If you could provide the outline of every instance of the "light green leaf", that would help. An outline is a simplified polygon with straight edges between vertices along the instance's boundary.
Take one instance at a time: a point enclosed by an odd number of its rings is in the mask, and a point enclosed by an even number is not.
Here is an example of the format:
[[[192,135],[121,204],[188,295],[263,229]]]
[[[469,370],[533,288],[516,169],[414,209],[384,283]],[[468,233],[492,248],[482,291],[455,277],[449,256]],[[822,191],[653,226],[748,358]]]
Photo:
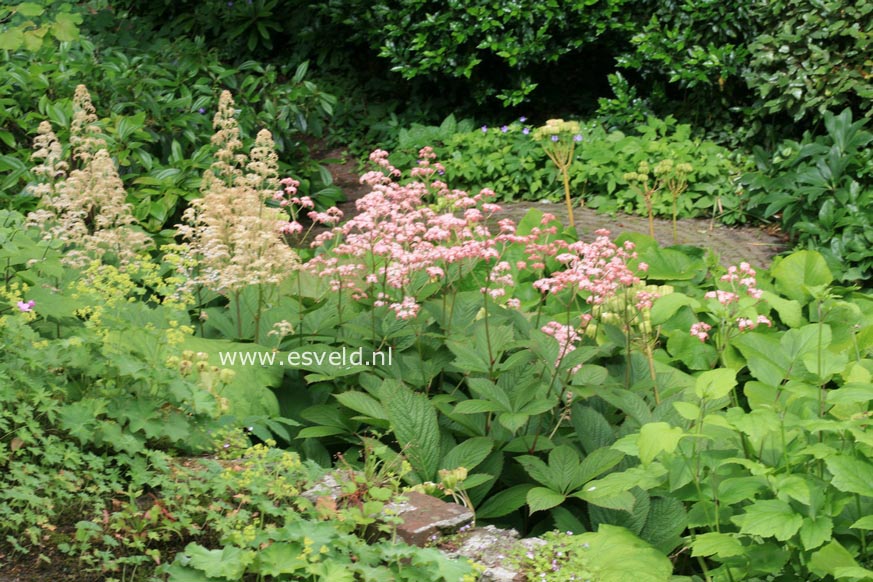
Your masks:
[[[778,500],[759,500],[746,507],[744,514],[730,518],[741,527],[741,533],[766,537],[774,537],[780,541],[786,541],[796,534],[800,528],[803,520],[802,516],[794,512],[788,503]]]
[[[859,568],[859,566],[850,552],[837,541],[833,540],[813,554],[810,559],[808,565],[809,570],[820,577],[824,577],[828,575],[836,575],[837,569],[852,568]]]
[[[258,556],[259,568],[259,573],[263,575],[272,576],[280,576],[284,574],[292,574],[298,570],[305,568],[308,564],[303,553],[303,548],[300,544],[284,542],[275,542],[259,552]]]
[[[736,385],[736,370],[728,368],[720,368],[701,373],[696,379],[695,384],[695,394],[702,399],[713,400],[727,396]]]
[[[873,530],[873,516],[865,516],[856,521],[850,526],[852,529],[856,529]]]
[[[566,496],[560,493],[544,487],[535,487],[527,491],[526,500],[532,514],[538,511],[550,509],[561,504],[566,500]]]
[[[732,340],[732,344],[738,348],[747,361],[749,369],[754,377],[766,385],[779,386],[786,377],[790,366],[790,362],[786,355],[778,338],[771,334],[765,334],[754,332],[748,332]]]
[[[42,15],[44,11],[44,7],[32,2],[24,2],[14,7],[15,11],[22,16],[27,17],[34,17]]]
[[[190,565],[202,571],[210,578],[240,579],[245,573],[247,568],[254,560],[257,554],[253,551],[245,550],[232,546],[226,546],[221,549],[209,550],[195,543],[190,543],[184,550],[185,556],[190,558]]]
[[[604,524],[594,533],[586,533],[578,536],[580,542],[588,545],[586,552],[590,564],[597,573],[597,582],[668,582],[672,574],[672,564],[668,558],[624,528]]]
[[[672,453],[676,448],[679,442],[684,435],[684,431],[678,427],[671,427],[667,422],[656,422],[647,424],[641,427],[640,432],[640,436],[638,441],[639,457],[643,465],[647,465],[653,461],[659,453],[663,452]]]
[[[771,273],[775,280],[776,287],[784,296],[805,303],[821,290],[833,281],[833,277],[823,256],[815,251],[802,250],[793,253],[784,259],[774,262]]]
[[[807,517],[803,519],[803,524],[800,529],[800,538],[805,550],[812,550],[822,545],[832,537],[833,523],[830,517],[822,515],[818,515],[815,519]]]
[[[692,557],[702,556],[703,557],[715,556],[720,559],[741,555],[744,551],[742,544],[735,536],[727,533],[710,532],[695,536],[692,546]]]
[[[863,460],[842,454],[825,457],[825,462],[832,475],[831,484],[841,491],[860,494],[869,497],[873,497],[873,463],[868,459]]]

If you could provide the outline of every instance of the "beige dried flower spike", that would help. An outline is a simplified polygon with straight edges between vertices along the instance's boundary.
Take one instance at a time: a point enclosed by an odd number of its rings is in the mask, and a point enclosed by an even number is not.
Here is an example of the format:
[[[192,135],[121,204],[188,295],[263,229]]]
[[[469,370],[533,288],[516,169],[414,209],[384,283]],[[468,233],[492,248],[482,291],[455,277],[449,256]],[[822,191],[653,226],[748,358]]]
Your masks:
[[[266,130],[260,131],[249,155],[240,152],[243,146],[237,121],[234,116],[234,104],[231,94],[226,91],[220,95],[219,109],[214,119],[215,134],[211,141],[217,149],[215,162],[205,171],[201,185],[201,198],[193,200],[183,216],[184,223],[177,226],[178,233],[188,241],[187,258],[196,261],[198,272],[190,278],[189,285],[201,285],[217,293],[237,295],[248,285],[276,285],[299,265],[298,255],[283,241],[278,228],[285,218],[280,209],[268,207],[266,203],[280,187],[278,180],[278,159],[271,133]]]
[[[151,246],[152,242],[148,235],[136,228],[131,206],[126,201],[126,192],[97,125],[97,117],[85,85],[79,85],[75,91],[70,142],[78,167],[68,172],[70,166],[63,158],[62,147],[48,122],[41,123],[34,144],[33,159],[43,161],[33,170],[40,181],[30,191],[40,198],[40,208],[28,215],[28,223],[43,230],[47,239],[59,240],[71,246],[63,261],[73,266],[83,266],[93,259],[100,259],[111,252],[121,264],[129,263],[141,252]]]

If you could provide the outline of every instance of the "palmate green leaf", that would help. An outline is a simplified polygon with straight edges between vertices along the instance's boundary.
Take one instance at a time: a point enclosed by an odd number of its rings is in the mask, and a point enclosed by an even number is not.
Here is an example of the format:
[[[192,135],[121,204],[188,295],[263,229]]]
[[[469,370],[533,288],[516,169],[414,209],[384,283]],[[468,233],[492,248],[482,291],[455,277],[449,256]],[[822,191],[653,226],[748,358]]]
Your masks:
[[[551,482],[546,485],[565,494],[579,487],[583,483],[578,483],[580,475],[581,464],[578,452],[574,449],[565,445],[561,445],[551,450],[548,459],[548,465]]]
[[[566,500],[566,495],[544,487],[534,487],[527,492],[526,500],[532,514],[558,506]]]
[[[489,364],[485,357],[477,351],[468,343],[463,343],[448,341],[445,343],[455,357],[453,364],[454,366],[465,373],[481,373],[485,374],[489,373]]]
[[[589,481],[598,477],[616,466],[626,456],[623,452],[607,447],[603,447],[593,451],[583,459],[574,478],[574,482],[571,485],[571,489],[577,489]]]
[[[190,566],[202,571],[210,578],[222,578],[234,580],[242,577],[251,563],[255,560],[256,552],[249,550],[245,550],[232,546],[226,546],[221,549],[210,550],[196,543],[186,545],[184,552],[185,557],[189,559]]]
[[[537,457],[529,455],[524,455],[514,458],[535,481],[548,487],[553,487],[553,477],[548,465],[541,459]]]
[[[865,458],[861,459],[843,454],[839,454],[824,458],[829,472],[832,474],[831,485],[841,491],[863,495],[869,497],[873,497],[873,461]]]
[[[279,576],[285,574],[292,574],[298,570],[305,569],[309,563],[304,557],[302,545],[298,543],[280,542],[275,542],[258,553],[258,570],[261,575],[274,576]]]
[[[395,435],[415,471],[421,480],[433,480],[439,467],[441,450],[440,439],[440,432],[435,408],[426,395],[416,393],[399,382],[387,381],[382,386],[380,397]]]
[[[803,520],[802,516],[794,512],[788,503],[780,500],[760,500],[753,503],[745,508],[745,513],[731,518],[733,522],[740,526],[740,533],[765,537],[773,537],[780,541],[786,541],[796,534],[801,527]]]

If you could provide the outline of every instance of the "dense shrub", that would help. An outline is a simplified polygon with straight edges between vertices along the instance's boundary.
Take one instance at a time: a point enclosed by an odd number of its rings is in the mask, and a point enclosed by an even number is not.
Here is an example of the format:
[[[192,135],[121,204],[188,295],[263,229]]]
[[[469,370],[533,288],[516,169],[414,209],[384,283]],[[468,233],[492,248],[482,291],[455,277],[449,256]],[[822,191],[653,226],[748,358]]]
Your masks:
[[[800,142],[784,141],[773,154],[757,150],[758,171],[745,175],[743,181],[748,186],[750,210],[767,220],[776,220],[797,245],[817,250],[823,254],[832,270],[844,281],[869,281],[873,273],[873,230],[869,210],[873,197],[873,175],[871,169],[873,134],[866,129],[867,120],[854,121],[851,111],[847,109],[837,116],[826,111],[824,118],[827,134],[813,137],[808,135]]]
[[[718,215],[724,222],[733,223],[745,221],[745,211],[736,192],[735,182],[739,173],[734,154],[712,142],[692,137],[690,125],[679,124],[672,117],[662,120],[650,118],[629,132],[607,131],[593,123],[583,128],[570,175],[570,182],[576,202],[606,212],[646,213],[646,206],[641,196],[631,188],[625,174],[637,172],[642,162],[652,167],[664,160],[692,164],[693,172],[689,175],[688,187],[679,200],[678,208],[680,217]],[[533,139],[534,126],[525,119],[499,127],[473,128],[470,120],[457,122],[452,115],[439,126],[414,125],[399,132],[398,152],[392,157],[400,166],[416,159],[417,149],[428,143],[439,144],[436,150],[446,164],[444,178],[450,186],[463,189],[488,188],[495,192],[499,200],[561,200],[563,192],[560,179],[540,144]],[[665,188],[655,195],[654,210],[657,215],[671,216],[673,198]]]
[[[0,67],[10,82],[0,87],[0,101],[6,105],[0,112],[0,169],[7,172],[0,183],[0,196],[19,209],[31,209],[35,200],[20,194],[30,179],[27,163],[34,129],[46,116],[64,138],[71,120],[71,96],[76,85],[87,84],[94,95],[104,136],[109,142],[109,152],[120,165],[120,175],[131,193],[136,217],[153,233],[177,222],[182,209],[198,189],[200,173],[211,163],[209,148],[213,113],[221,89],[233,90],[244,107],[239,119],[246,139],[251,140],[258,129],[268,127],[275,132],[281,170],[299,177],[303,192],[330,204],[339,198],[328,173],[310,158],[303,137],[322,135],[325,121],[331,116],[335,99],[306,79],[307,65],[276,67],[250,61],[235,67],[226,66],[200,42],[181,39],[157,42],[147,50],[100,48],[86,40],[62,47],[47,46],[35,53],[11,52]]]

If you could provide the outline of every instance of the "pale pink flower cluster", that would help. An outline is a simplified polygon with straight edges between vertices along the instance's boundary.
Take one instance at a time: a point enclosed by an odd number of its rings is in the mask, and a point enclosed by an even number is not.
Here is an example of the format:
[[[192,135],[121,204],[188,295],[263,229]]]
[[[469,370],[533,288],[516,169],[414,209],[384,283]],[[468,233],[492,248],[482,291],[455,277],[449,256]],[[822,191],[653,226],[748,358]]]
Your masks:
[[[698,338],[701,342],[705,342],[709,337],[708,333],[712,328],[710,325],[704,322],[697,322],[691,326],[690,331],[690,335]]]
[[[758,315],[756,319],[754,320],[747,318],[737,318],[737,324],[739,331],[745,331],[755,329],[759,325],[765,325],[768,327],[772,327],[772,323],[770,319],[763,315]]]
[[[492,269],[489,273],[486,285],[481,288],[480,292],[489,296],[494,299],[498,299],[506,295],[506,288],[514,287],[515,283],[511,270],[512,268],[508,262],[504,261],[499,261]],[[518,303],[514,300],[513,305]]]
[[[737,307],[729,307],[739,303],[743,294],[757,300],[762,298],[763,292],[757,288],[756,271],[746,262],[742,262],[737,266],[730,266],[726,274],[721,277],[720,281],[729,285],[730,290],[720,289],[708,292],[703,296],[708,299],[715,299],[731,313],[727,318],[732,320],[735,316],[734,322],[740,332],[750,331],[761,325],[772,326],[772,321],[764,315],[758,315],[754,318],[737,316]],[[692,325],[689,334],[705,342],[709,336],[707,332],[712,328],[708,324],[700,322]]]
[[[369,158],[380,169],[363,174],[361,181],[371,187],[371,192],[356,202],[359,213],[344,224],[316,237],[312,245],[319,246],[332,239],[339,241],[328,253],[321,254],[309,262],[307,267],[330,281],[331,289],[351,291],[358,299],[374,295],[375,305],[386,305],[400,318],[415,317],[417,306],[409,291],[417,274],[424,273],[432,280],[446,277],[446,273],[460,274],[466,264],[482,260],[490,261],[499,259],[499,237],[493,237],[484,223],[485,216],[482,209],[493,192],[485,190],[473,196],[462,191],[449,189],[445,183],[436,180],[429,183],[416,180],[401,184],[397,179],[403,174],[389,163],[387,151],[377,150]],[[505,287],[512,284],[509,264],[502,264],[489,275],[489,282]],[[430,169],[438,167],[432,161],[432,152],[421,150],[422,158]],[[489,286],[489,294],[496,298],[506,293],[502,290]],[[439,201],[438,208],[427,204],[432,197]]]
[[[741,262],[739,266],[730,266],[727,273],[721,277],[720,281],[730,283],[733,292],[729,292],[720,290],[708,292],[705,296],[707,298],[714,298],[724,305],[739,300],[739,294],[740,288],[744,288],[746,295],[759,300],[762,296],[762,291],[756,287],[757,283],[756,278],[756,271],[746,262]]]
[[[411,177],[424,180],[430,179],[435,174],[441,175],[445,173],[445,168],[442,164],[433,161],[437,158],[432,146],[426,146],[419,151],[419,157],[418,166],[411,169],[410,174]]]
[[[645,309],[651,309],[655,300],[660,296],[656,293],[647,291],[639,291],[636,295],[636,308],[641,311]]]
[[[584,329],[592,319],[591,314],[584,314],[580,316],[581,322],[580,328],[576,328],[570,325],[565,325],[555,321],[550,321],[541,328],[542,332],[552,337],[557,341],[559,348],[559,355],[554,365],[558,367],[565,356],[576,349],[576,344],[582,340]],[[575,374],[583,366],[580,364],[572,368],[571,373]]]
[[[343,215],[342,211],[335,207],[331,207],[324,212],[314,212],[315,204],[309,196],[298,196],[299,182],[289,177],[281,180],[282,190],[277,190],[273,195],[273,200],[277,202],[288,214],[289,221],[280,221],[278,227],[279,232],[284,235],[299,235],[304,232],[304,227],[299,221],[299,215],[302,210],[311,210],[306,214],[313,224],[322,224],[332,226],[338,224],[342,219]]]
[[[620,248],[608,238],[609,230],[598,230],[596,239],[590,243],[580,241],[567,245],[566,252],[556,255],[556,260],[566,264],[566,269],[536,281],[533,285],[543,293],[558,293],[566,289],[587,293],[587,303],[598,305],[616,294],[619,289],[630,287],[641,281],[628,266],[627,262],[636,257],[633,243],[627,242]]]

